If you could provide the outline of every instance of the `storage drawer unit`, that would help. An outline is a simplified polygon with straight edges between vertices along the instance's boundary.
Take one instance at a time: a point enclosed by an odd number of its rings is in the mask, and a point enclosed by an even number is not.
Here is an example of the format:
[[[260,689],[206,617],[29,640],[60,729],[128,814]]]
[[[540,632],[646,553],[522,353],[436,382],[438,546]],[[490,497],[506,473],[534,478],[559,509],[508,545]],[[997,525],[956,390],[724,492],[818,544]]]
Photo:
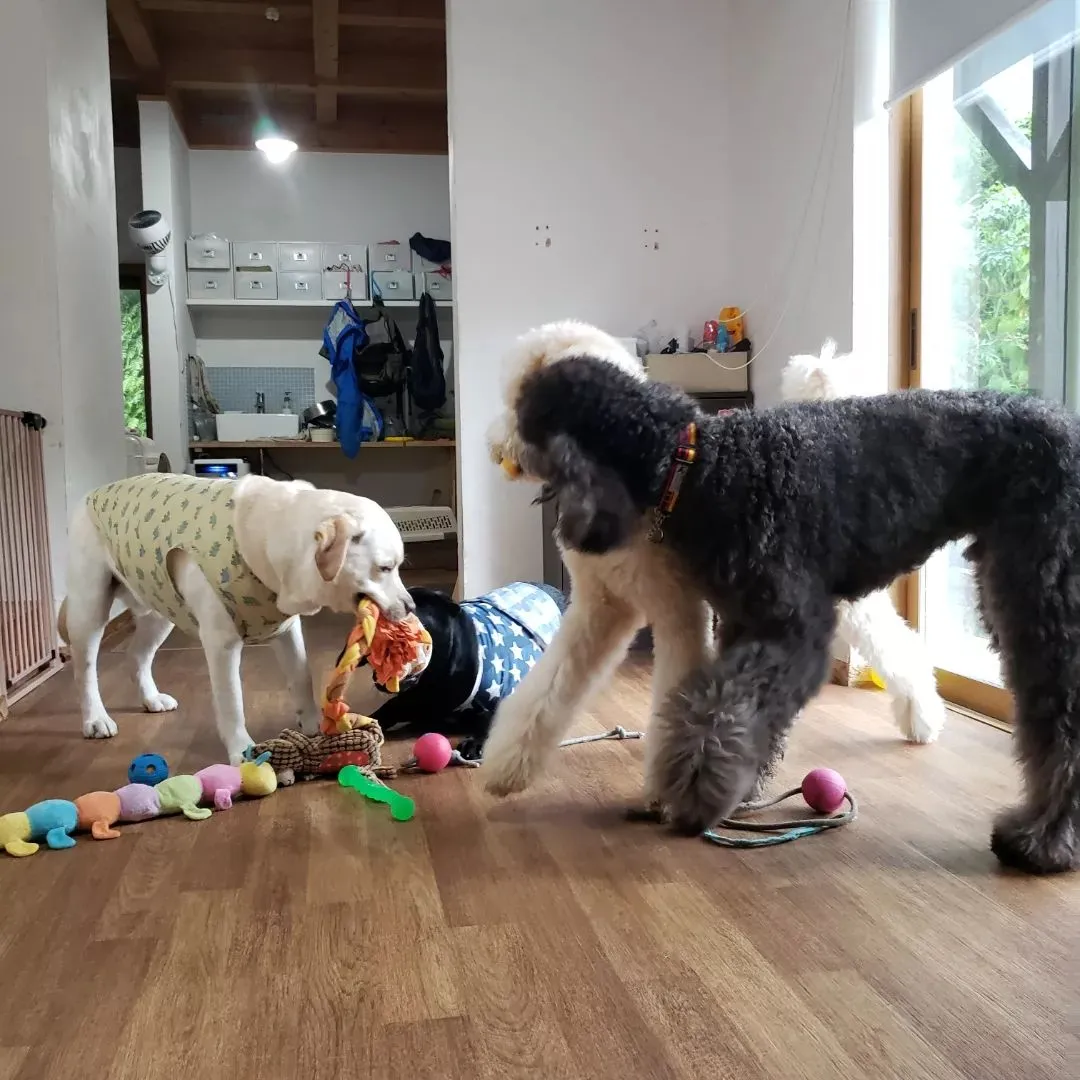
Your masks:
[[[366,244],[352,243],[323,244],[321,250],[321,269],[326,270],[343,270],[347,268],[353,270],[358,270],[366,273],[368,269],[368,249]]]
[[[295,271],[279,272],[277,276],[278,298],[283,301],[314,301],[322,299],[321,274],[316,270],[299,272]]]
[[[371,276],[372,280],[372,295],[380,295],[385,300],[406,300],[415,298],[415,286],[412,272],[401,270],[393,271],[374,271]]]
[[[277,246],[276,242],[254,241],[234,241],[231,246],[233,264],[235,268],[247,270],[257,269],[277,271]]]
[[[320,268],[320,245],[313,243],[279,242],[277,246],[277,269],[281,272],[317,272]]]
[[[213,269],[228,270],[231,266],[229,242],[215,235],[210,234],[188,238],[185,245],[186,257],[186,265],[189,270]]]
[[[370,260],[370,267],[371,271],[390,270],[400,270],[407,271],[412,269],[412,253],[407,239],[395,239],[391,238],[372,243],[369,248]]]
[[[275,271],[267,269],[261,270],[252,270],[247,269],[234,271],[234,297],[239,300],[272,300],[278,297],[277,276]]]
[[[209,269],[205,270],[190,270],[187,274],[187,293],[189,299],[233,299],[233,272],[229,269]]]
[[[324,299],[335,301],[346,298],[347,293],[347,282],[349,275],[345,271],[325,270],[322,273],[322,295]],[[359,302],[368,300],[368,285],[367,274],[361,270],[352,270],[351,275],[351,291],[353,300]]]
[[[453,297],[453,282],[452,275],[436,271],[426,271],[416,273],[416,288],[418,296],[425,292],[429,293],[435,301],[450,301]]]

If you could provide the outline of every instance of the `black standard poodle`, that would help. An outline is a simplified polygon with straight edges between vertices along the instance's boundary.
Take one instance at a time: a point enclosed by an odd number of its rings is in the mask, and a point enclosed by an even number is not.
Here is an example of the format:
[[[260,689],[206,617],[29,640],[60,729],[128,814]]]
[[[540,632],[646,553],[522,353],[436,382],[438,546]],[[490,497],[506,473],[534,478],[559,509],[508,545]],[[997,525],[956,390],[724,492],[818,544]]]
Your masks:
[[[645,380],[621,362],[586,354],[535,359],[511,388],[506,421],[507,472],[540,481],[560,506],[559,541],[584,566],[631,550],[666,549],[685,572],[684,585],[705,599],[721,618],[720,647],[685,675],[659,708],[647,741],[646,794],[678,830],[696,834],[727,815],[770,773],[793,719],[826,679],[838,602],[884,588],[952,539],[971,538],[967,553],[976,570],[982,611],[1016,702],[1015,742],[1025,777],[1025,802],[998,817],[990,845],[1001,862],[1036,874],[1069,870],[1080,857],[1080,419],[1035,397],[976,392],[910,391],[875,397],[800,403],[710,417],[679,389]],[[528,708],[540,715],[540,680],[560,678],[553,664],[532,673],[519,703],[507,702],[492,728],[489,788],[497,793],[522,789],[532,777],[507,751],[510,737],[529,747]],[[561,635],[575,623],[573,600]],[[591,613],[592,639],[603,613]]]

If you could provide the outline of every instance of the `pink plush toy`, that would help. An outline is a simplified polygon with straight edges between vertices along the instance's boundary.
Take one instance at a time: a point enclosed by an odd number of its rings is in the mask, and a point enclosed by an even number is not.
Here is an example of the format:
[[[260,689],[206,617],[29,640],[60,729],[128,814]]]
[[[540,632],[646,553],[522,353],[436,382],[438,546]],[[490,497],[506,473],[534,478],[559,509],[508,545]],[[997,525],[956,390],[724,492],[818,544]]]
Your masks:
[[[273,793],[277,787],[276,775],[270,763],[270,753],[266,752],[253,760],[244,762],[238,767],[222,764],[207,767],[194,774],[202,787],[203,801],[211,802],[218,811],[231,808],[233,799],[241,794],[250,797],[261,797]]]

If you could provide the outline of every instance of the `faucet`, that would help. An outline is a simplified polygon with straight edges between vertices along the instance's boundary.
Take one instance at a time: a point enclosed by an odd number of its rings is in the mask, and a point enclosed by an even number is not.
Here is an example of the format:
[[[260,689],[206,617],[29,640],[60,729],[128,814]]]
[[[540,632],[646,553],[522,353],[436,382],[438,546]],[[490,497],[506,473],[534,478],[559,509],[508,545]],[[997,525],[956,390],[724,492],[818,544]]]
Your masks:
[[[258,414],[265,414],[266,409],[265,406],[265,392],[256,392],[255,411]]]

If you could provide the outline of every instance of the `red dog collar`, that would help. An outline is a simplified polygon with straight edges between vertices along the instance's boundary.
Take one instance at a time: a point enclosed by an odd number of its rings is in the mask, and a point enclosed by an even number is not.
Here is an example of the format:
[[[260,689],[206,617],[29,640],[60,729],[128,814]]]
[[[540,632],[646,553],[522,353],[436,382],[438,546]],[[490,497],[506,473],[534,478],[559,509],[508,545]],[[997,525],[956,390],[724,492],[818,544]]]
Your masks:
[[[651,542],[658,543],[663,540],[663,525],[676,506],[686,474],[696,459],[697,430],[696,423],[690,422],[680,433],[679,440],[663,487],[658,505],[653,509],[653,522],[647,536]]]

